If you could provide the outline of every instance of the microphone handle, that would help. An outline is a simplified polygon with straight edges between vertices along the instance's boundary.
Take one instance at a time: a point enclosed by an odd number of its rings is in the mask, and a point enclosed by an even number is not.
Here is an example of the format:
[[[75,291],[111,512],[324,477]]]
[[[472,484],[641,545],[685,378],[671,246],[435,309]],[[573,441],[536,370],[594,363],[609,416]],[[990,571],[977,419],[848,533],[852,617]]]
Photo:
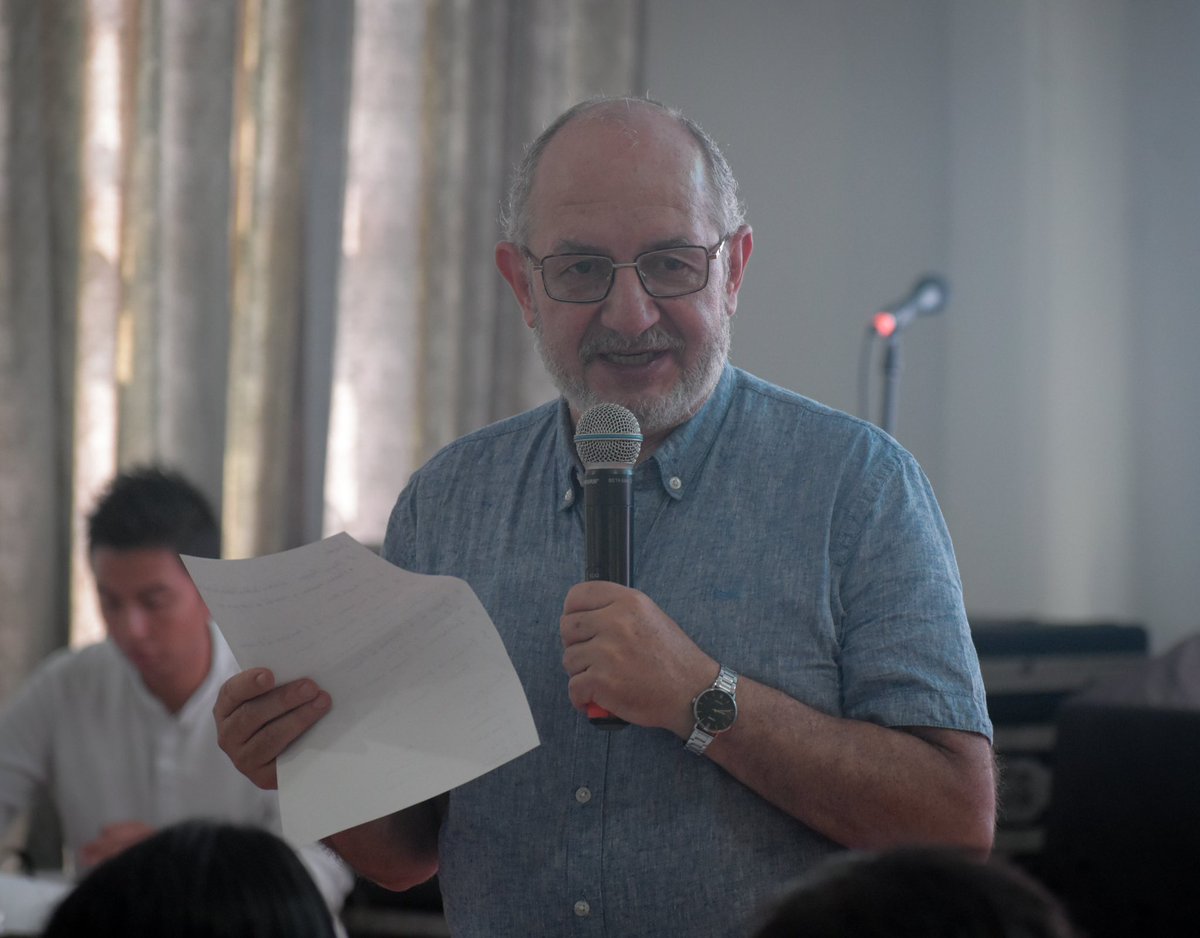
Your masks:
[[[632,488],[633,472],[631,467],[590,468],[585,471],[583,482],[584,498],[584,519],[586,550],[585,579],[609,581],[626,586],[632,586]],[[598,728],[613,730],[625,727],[627,722],[590,702],[587,706],[589,722]]]

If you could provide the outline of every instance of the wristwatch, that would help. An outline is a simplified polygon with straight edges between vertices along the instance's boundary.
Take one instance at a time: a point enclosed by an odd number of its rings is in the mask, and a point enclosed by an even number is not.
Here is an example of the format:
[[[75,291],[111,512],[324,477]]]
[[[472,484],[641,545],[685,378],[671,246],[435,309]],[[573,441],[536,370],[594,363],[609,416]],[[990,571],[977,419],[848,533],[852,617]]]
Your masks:
[[[698,755],[704,752],[717,734],[727,731],[733,724],[737,716],[736,689],[738,674],[725,666],[721,666],[715,682],[696,697],[692,705],[696,724],[686,744],[687,750]]]

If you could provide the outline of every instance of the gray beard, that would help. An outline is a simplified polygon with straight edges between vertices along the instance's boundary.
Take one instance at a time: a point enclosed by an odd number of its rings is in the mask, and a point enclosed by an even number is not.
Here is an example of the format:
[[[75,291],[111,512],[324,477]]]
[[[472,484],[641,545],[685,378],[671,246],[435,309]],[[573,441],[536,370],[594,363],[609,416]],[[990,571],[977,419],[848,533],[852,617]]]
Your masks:
[[[698,360],[683,371],[678,382],[665,395],[633,397],[612,401],[629,409],[638,420],[642,433],[647,436],[665,434],[688,420],[697,412],[716,386],[728,358],[731,342],[731,324],[729,316],[722,316],[720,329],[712,342],[708,343]],[[598,354],[615,352],[633,354],[648,350],[681,350],[682,342],[656,326],[634,340],[628,341],[608,332],[584,340],[579,351],[580,360],[586,363]],[[556,387],[575,411],[581,414],[594,405],[606,402],[581,380],[569,374],[549,353],[543,340],[540,314],[536,315],[534,327],[535,345],[545,367]]]

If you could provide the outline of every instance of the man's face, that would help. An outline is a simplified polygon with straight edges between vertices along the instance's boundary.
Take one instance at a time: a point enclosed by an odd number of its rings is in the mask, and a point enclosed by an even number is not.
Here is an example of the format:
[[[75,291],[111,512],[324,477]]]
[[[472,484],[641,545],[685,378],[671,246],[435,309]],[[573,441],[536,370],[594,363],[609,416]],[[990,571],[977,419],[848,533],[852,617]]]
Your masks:
[[[101,546],[91,553],[91,563],[98,591],[100,607],[109,638],[138,671],[147,687],[158,696],[190,693],[205,678],[210,662],[209,611],[177,554],[163,548],[121,550]]]
[[[606,299],[590,304],[561,303],[548,297],[539,273],[530,271],[528,260],[510,252],[506,271],[502,245],[496,258],[518,297],[546,367],[570,405],[575,418],[596,402],[621,403],[636,415],[648,442],[655,444],[698,410],[715,386],[728,355],[731,318],[750,241],[748,228],[741,230],[710,265],[709,284],[699,292],[660,300],[646,294],[634,269],[619,269]],[[634,111],[618,117],[584,116],[561,130],[544,152],[530,198],[532,225],[528,248],[536,257],[564,253],[592,253],[629,263],[643,252],[686,244],[713,247],[727,232],[717,230],[709,204],[705,171],[701,151],[682,127],[658,112]],[[736,252],[731,271],[729,251]]]

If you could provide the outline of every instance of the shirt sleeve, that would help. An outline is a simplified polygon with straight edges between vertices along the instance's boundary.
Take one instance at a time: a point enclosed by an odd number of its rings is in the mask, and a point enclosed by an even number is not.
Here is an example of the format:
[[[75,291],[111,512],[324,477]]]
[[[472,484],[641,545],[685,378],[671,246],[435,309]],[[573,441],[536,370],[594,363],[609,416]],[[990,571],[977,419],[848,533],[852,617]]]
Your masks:
[[[381,556],[389,562],[406,570],[414,570],[415,560],[416,516],[417,490],[419,475],[415,474],[399,495],[389,518]]]
[[[961,581],[949,533],[927,478],[911,455],[897,447],[872,458],[849,507],[847,522],[835,541],[836,599],[840,614],[843,680],[843,711],[848,716],[892,726],[927,726],[975,732],[992,737],[978,660],[965,614]]]
[[[0,834],[6,832],[15,819],[31,805],[37,789],[48,781],[51,769],[50,765],[55,721],[57,711],[55,687],[64,664],[63,653],[56,653],[35,671],[0,715]]]

